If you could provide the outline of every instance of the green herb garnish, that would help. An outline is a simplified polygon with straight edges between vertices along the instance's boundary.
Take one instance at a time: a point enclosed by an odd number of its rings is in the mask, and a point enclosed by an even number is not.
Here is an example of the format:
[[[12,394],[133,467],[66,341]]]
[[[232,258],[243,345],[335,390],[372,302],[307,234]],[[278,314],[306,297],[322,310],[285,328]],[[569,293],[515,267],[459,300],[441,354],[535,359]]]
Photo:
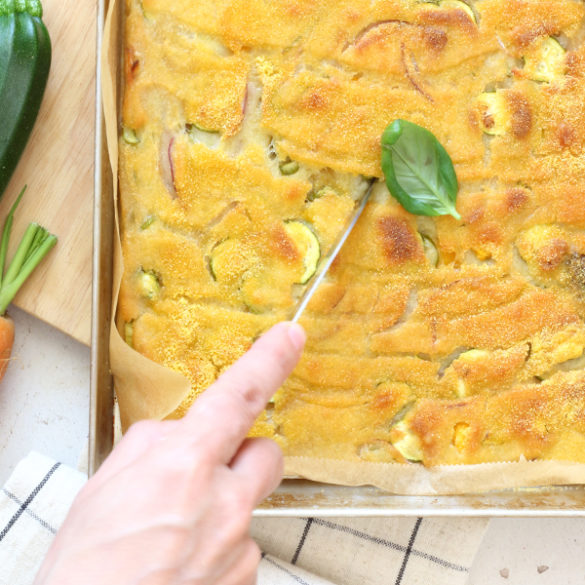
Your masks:
[[[458,188],[458,183],[452,161],[445,149],[430,131],[413,123],[398,118],[387,127],[382,136],[382,168],[389,191],[407,211],[414,214],[427,216],[450,215],[459,220],[461,217],[455,207]]]

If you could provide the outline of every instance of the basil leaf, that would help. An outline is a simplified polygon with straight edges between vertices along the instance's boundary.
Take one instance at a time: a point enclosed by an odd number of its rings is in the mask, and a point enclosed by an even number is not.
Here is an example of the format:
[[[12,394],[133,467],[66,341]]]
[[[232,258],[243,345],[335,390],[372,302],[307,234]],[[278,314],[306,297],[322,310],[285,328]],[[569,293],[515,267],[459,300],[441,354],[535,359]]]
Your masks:
[[[445,149],[431,132],[424,128],[408,121],[397,119],[387,127],[382,136],[382,168],[389,191],[407,211],[414,214],[427,216],[450,215],[459,220],[461,217],[455,207],[458,188],[458,183],[452,161]]]

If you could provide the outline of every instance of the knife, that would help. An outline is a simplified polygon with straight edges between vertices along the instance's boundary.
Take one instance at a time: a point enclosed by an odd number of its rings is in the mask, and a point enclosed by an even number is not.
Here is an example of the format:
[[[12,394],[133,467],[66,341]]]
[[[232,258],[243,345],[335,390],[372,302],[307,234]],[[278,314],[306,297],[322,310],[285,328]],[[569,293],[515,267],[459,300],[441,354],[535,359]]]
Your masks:
[[[373,180],[362,197],[349,220],[345,230],[341,234],[327,257],[321,264],[317,272],[317,275],[313,277],[313,281],[311,285],[305,292],[301,298],[297,306],[293,316],[290,320],[292,322],[297,322],[301,316],[340,251],[349,235],[358,221],[364,210],[372,192],[375,183]]]

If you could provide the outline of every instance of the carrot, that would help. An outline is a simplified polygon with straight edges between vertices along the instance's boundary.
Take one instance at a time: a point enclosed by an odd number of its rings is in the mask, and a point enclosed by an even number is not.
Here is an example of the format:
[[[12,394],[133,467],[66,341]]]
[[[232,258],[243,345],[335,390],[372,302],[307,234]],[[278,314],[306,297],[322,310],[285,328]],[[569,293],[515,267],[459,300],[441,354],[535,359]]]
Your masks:
[[[9,316],[0,317],[0,380],[2,380],[10,360],[15,334],[15,329],[13,320]]]
[[[57,242],[57,237],[38,224],[34,223],[29,224],[13,257],[6,270],[5,269],[8,248],[15,212],[26,190],[26,185],[20,193],[6,218],[0,240],[0,381],[3,377],[11,356],[15,333],[14,324],[11,318],[6,314],[7,308],[22,285],[41,261]]]

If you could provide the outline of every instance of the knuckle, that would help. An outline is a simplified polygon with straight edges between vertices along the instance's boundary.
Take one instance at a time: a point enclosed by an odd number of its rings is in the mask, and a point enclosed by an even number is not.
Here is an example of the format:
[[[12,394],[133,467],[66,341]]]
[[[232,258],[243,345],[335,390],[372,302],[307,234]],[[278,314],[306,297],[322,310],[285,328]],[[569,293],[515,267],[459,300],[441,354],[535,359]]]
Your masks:
[[[234,432],[245,434],[248,429],[244,417],[247,412],[247,406],[242,398],[233,387],[229,386],[206,396],[204,400],[196,401],[189,414],[189,420],[186,428],[188,433],[202,442],[217,434],[219,429],[225,427],[225,423],[229,420],[230,429]]]
[[[259,386],[257,378],[249,375],[241,375],[233,389],[248,408],[258,405],[263,401],[263,396]]]
[[[185,441],[178,449],[180,455],[181,463],[187,465],[195,470],[208,469],[215,467],[216,463],[214,454],[210,451],[204,441],[194,437],[193,439]]]
[[[209,420],[217,417],[219,408],[217,391],[210,386],[203,394],[201,399],[196,400],[187,414],[186,419],[192,419],[193,423],[197,423],[199,421]]]
[[[255,418],[260,411],[264,408],[267,400],[258,379],[249,375],[240,377],[237,383],[232,390],[233,394],[237,397],[240,406],[246,414]]]
[[[171,450],[167,451],[165,458],[165,466],[171,475],[189,484],[203,486],[212,482],[213,478],[213,474],[216,464],[208,450],[200,442],[192,441],[177,446]]]

